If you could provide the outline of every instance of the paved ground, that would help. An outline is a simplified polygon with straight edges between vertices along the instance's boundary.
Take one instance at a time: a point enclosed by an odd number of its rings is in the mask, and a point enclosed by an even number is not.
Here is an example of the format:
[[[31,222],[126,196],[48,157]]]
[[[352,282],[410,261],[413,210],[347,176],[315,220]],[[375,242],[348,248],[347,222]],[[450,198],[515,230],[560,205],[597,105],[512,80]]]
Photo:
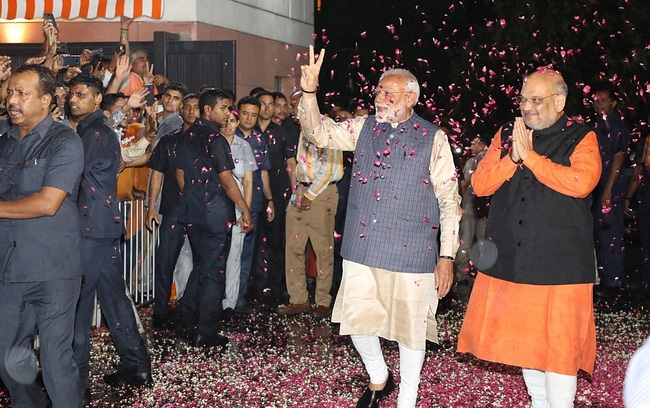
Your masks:
[[[108,332],[102,327],[93,332],[92,365],[94,407],[353,407],[367,380],[362,365],[348,338],[337,335],[338,327],[327,320],[319,320],[308,316],[284,317],[276,315],[269,307],[259,306],[257,313],[224,325],[224,332],[231,340],[226,350],[206,350],[194,348],[176,339],[172,331],[155,331],[150,328],[150,308],[140,309],[153,361],[154,386],[146,389],[110,389],[100,378],[118,362]],[[423,371],[419,407],[525,407],[528,403],[528,398],[518,369],[501,365],[482,362],[455,352],[456,339],[465,310],[465,302],[451,299],[442,304],[439,315],[441,345],[428,351]],[[597,302],[595,307],[598,333],[598,356],[593,377],[580,373],[576,407],[622,407],[622,383],[629,358],[650,334],[649,302],[640,290],[640,283],[634,271],[638,250],[633,244],[627,249],[629,283],[630,287],[616,298]],[[386,359],[394,373],[399,377],[398,350],[394,344],[385,342]],[[0,394],[0,406],[10,406],[5,392]],[[384,406],[396,406],[395,392]]]

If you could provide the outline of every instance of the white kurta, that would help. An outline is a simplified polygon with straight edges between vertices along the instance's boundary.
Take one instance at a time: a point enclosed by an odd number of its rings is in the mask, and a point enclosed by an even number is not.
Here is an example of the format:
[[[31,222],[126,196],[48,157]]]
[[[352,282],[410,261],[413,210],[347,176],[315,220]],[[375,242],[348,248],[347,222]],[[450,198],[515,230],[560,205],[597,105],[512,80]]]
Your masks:
[[[373,268],[350,261],[344,260],[342,282],[333,308],[332,321],[340,324],[340,335],[362,335],[377,336],[398,342],[408,348],[416,350],[425,350],[426,339],[438,343],[437,326],[435,315],[438,303],[433,273],[402,273]]]

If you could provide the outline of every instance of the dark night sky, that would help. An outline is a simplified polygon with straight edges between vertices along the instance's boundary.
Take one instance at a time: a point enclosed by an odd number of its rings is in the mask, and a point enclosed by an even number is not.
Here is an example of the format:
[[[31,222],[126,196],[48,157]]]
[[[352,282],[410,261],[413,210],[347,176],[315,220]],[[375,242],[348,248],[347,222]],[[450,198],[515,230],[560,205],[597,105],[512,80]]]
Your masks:
[[[417,112],[436,123],[447,121],[463,143],[478,133],[493,133],[500,125],[513,117],[516,111],[512,98],[519,92],[522,76],[540,66],[550,66],[562,72],[570,88],[567,113],[591,119],[591,88],[601,81],[610,81],[616,85],[621,99],[620,108],[638,130],[643,130],[648,117],[650,46],[650,3],[645,0],[600,0],[553,2],[530,0],[526,2],[474,0],[466,1],[436,0],[360,1],[321,0],[321,8],[315,15],[316,48],[325,47],[327,54],[320,78],[320,92],[333,94],[330,100],[347,106],[351,98],[361,97],[370,101],[369,95],[380,73],[387,68],[402,67],[413,71],[420,81],[423,93]]]

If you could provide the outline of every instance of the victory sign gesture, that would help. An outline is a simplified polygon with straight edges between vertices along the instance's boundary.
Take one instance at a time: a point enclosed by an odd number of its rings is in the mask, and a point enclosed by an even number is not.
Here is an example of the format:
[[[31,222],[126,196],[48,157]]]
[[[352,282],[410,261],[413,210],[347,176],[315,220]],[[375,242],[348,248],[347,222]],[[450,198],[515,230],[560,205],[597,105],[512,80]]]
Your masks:
[[[301,78],[300,82],[301,88],[304,93],[314,93],[317,91],[318,83],[318,79],[325,53],[324,49],[321,49],[320,53],[318,56],[318,61],[315,61],[314,50],[313,46],[309,45],[309,65],[301,65]]]

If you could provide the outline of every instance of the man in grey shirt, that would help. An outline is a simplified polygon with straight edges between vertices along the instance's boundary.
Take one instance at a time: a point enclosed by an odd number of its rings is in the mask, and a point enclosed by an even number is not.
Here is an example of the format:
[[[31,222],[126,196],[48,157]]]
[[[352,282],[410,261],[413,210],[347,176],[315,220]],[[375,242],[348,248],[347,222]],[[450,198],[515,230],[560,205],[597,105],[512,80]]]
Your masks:
[[[25,65],[17,69],[9,81],[7,106],[12,125],[8,133],[0,139],[0,256],[3,261],[0,283],[0,377],[9,390],[13,406],[46,407],[48,394],[54,408],[81,407],[81,400],[78,370],[72,358],[73,331],[76,305],[81,285],[80,232],[77,199],[79,180],[84,164],[84,154],[81,140],[72,129],[53,121],[50,115],[50,107],[54,96],[56,81],[50,70],[39,65]],[[33,344],[37,328],[40,336],[40,360],[47,396],[36,382],[37,370]]]

